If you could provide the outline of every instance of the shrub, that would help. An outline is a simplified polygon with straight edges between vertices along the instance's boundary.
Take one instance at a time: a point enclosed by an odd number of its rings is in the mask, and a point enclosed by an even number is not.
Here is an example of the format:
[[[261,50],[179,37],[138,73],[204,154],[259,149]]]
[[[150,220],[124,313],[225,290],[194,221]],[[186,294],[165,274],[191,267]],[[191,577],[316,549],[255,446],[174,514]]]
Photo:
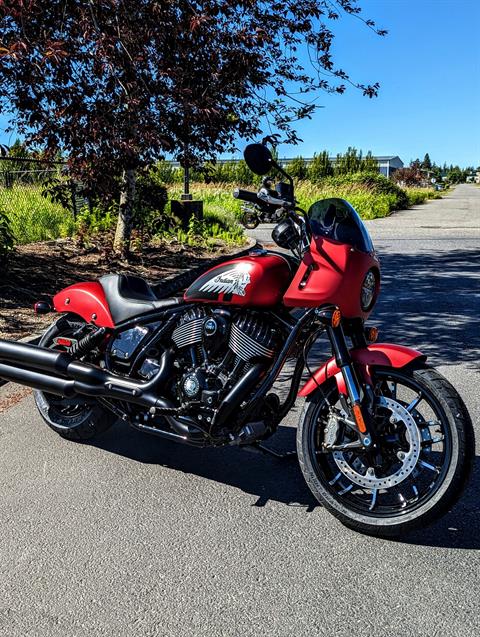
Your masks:
[[[302,181],[307,178],[308,170],[306,163],[303,157],[299,156],[291,161],[286,168],[286,171],[295,179]]]
[[[11,230],[18,244],[23,244],[69,236],[75,233],[76,226],[71,212],[58,203],[44,197],[39,186],[14,185],[11,189],[0,189],[0,202],[9,220]]]
[[[91,207],[86,207],[77,215],[77,233],[81,235],[91,235],[102,232],[106,232],[112,229],[115,225],[117,221],[118,205],[114,204],[106,205],[98,204]]]
[[[6,270],[8,265],[9,258],[14,248],[15,239],[11,229],[9,220],[5,212],[0,209],[0,270]]]
[[[313,160],[308,168],[307,175],[308,179],[314,183],[318,183],[322,179],[328,176],[333,175],[333,167],[329,159],[328,152],[323,150],[320,154],[314,154]]]
[[[137,178],[134,205],[133,226],[138,229],[145,229],[149,227],[156,218],[163,215],[168,200],[168,196],[166,187],[153,180],[150,172]]]
[[[392,178],[395,182],[405,186],[418,186],[422,184],[424,180],[424,176],[421,171],[419,167],[413,165],[413,166],[402,168],[395,171]]]
[[[161,184],[171,184],[175,182],[176,178],[176,174],[177,170],[169,162],[162,160],[163,161],[158,161],[152,169],[152,173],[154,173],[157,182]]]
[[[407,188],[406,191],[408,199],[409,205],[416,205],[421,204],[430,199],[438,199],[442,198],[441,193],[436,191],[432,189],[420,188]]]

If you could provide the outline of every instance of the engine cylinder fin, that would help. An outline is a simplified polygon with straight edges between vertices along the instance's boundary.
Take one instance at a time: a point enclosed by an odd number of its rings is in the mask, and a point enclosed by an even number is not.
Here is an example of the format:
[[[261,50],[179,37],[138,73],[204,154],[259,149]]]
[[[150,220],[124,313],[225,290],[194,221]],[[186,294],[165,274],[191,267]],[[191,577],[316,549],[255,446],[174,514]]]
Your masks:
[[[178,326],[174,331],[172,335],[172,338],[177,348],[182,348],[193,345],[202,341],[203,325],[204,317],[193,319]]]
[[[264,346],[245,332],[242,328],[247,327],[253,332],[257,339],[261,330],[257,328],[257,325],[253,325],[251,321],[247,321],[239,327],[235,322],[231,328],[229,346],[235,354],[243,360],[247,361],[255,357],[272,358],[275,352],[274,349]]]

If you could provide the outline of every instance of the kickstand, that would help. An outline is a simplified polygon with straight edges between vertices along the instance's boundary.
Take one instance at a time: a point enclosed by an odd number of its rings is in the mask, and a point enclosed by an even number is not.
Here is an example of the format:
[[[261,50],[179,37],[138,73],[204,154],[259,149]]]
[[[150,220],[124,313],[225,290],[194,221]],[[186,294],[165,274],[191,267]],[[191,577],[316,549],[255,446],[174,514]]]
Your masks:
[[[250,445],[242,445],[242,449],[243,448],[248,451],[270,455],[276,458],[284,460],[287,459],[296,458],[297,454],[296,450],[281,452],[275,450],[271,448],[267,447],[260,443],[255,443]]]

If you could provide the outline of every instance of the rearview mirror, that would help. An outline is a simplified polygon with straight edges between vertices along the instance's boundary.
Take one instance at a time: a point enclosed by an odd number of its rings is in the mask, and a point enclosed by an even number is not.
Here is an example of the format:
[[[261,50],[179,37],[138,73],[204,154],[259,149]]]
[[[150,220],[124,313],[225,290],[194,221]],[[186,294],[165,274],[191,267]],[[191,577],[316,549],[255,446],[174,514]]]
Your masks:
[[[265,175],[271,170],[274,165],[274,160],[268,148],[262,144],[256,143],[247,145],[244,151],[244,158],[247,165],[251,171],[258,175]]]

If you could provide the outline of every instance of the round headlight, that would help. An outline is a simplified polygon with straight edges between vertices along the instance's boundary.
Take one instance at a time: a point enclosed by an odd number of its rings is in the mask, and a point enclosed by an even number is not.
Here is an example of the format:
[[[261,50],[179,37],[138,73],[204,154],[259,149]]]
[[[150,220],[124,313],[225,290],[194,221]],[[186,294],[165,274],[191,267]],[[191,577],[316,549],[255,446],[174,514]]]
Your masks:
[[[371,309],[372,305],[373,305],[376,287],[376,277],[373,271],[371,269],[366,275],[362,284],[361,293],[361,306],[363,311],[367,311]]]

